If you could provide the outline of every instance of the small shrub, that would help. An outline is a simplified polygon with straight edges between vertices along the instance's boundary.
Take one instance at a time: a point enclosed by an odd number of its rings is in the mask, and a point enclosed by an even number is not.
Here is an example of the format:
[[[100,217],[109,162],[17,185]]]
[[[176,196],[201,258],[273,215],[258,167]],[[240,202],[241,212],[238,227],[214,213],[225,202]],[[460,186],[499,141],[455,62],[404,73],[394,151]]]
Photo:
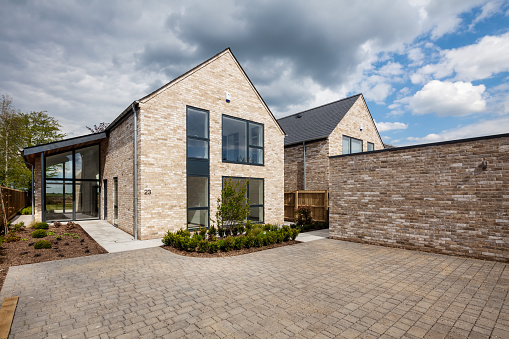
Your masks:
[[[57,228],[62,226],[62,224],[60,222],[56,221],[53,223],[53,226]]]
[[[209,253],[214,253],[218,252],[220,245],[218,241],[214,241],[209,243]]]
[[[301,206],[300,208],[296,209],[295,214],[297,218],[296,223],[298,226],[307,225],[311,224],[312,220],[311,213],[311,208],[308,206]]]
[[[43,229],[38,229],[32,232],[32,237],[35,238],[42,238],[47,236],[47,232]]]
[[[45,240],[39,240],[34,244],[34,248],[37,249],[48,249],[52,247],[51,243],[49,241]]]
[[[245,237],[243,236],[234,238],[233,237],[234,241],[234,248],[235,250],[239,250],[243,248],[244,246],[244,241]]]
[[[219,226],[218,229],[218,234],[222,239],[225,235],[225,229]]]
[[[198,251],[202,253],[208,252],[209,250],[210,245],[209,241],[205,240],[200,240],[198,244]]]
[[[62,238],[62,236],[61,235],[57,235],[56,237],[55,235],[55,239],[60,241]]]
[[[27,227],[24,224],[24,222],[19,222],[19,223],[12,225],[9,226],[9,229],[16,232],[20,231],[25,228]]]
[[[262,247],[264,242],[263,241],[264,234],[258,234],[254,239],[253,246],[256,247]]]
[[[224,239],[219,239],[221,240],[217,240],[217,242],[219,245],[219,250],[224,251],[222,252],[226,252],[225,248],[225,244]]]
[[[244,225],[246,233],[247,232],[248,232],[252,230],[253,226],[254,225],[250,222],[252,221],[247,220],[249,221],[246,221],[245,225]]]
[[[250,232],[251,235],[256,236],[259,234],[264,233],[264,226],[259,224],[253,226]]]
[[[240,224],[236,226],[237,230],[237,234],[242,235],[245,231],[245,227],[241,224]]]
[[[183,250],[187,251],[189,247],[191,240],[191,238],[184,236],[177,236],[175,243],[175,247],[181,250]]]
[[[275,232],[271,231],[270,231],[266,233],[267,241],[268,244],[272,244],[276,243],[277,239],[277,236]]]
[[[55,232],[51,231],[50,232],[49,230],[48,235],[52,236],[50,235],[55,235]]]
[[[244,243],[244,247],[249,249],[249,248],[253,247],[255,239],[255,236],[254,236],[250,234],[250,235],[245,236]]]
[[[4,241],[4,236],[0,236],[0,247],[3,243]]]
[[[8,243],[19,241],[22,238],[18,236],[17,236],[15,232],[15,231],[10,230],[8,234],[4,239],[5,242]]]
[[[204,239],[206,239],[207,229],[205,228],[201,229],[203,228],[200,228],[199,233],[202,237]]]
[[[40,221],[35,220],[31,222],[30,223],[28,227],[31,228],[35,228],[35,227]]]
[[[66,225],[66,229],[69,230],[71,230],[75,228],[76,224],[74,222],[70,221],[68,221]]]
[[[229,236],[224,239],[224,251],[230,251],[234,249],[235,245],[235,239],[237,239],[231,236]]]
[[[299,230],[297,229],[292,229],[291,240],[295,240],[299,233]]]
[[[209,237],[211,236],[215,237],[217,232],[215,227],[214,226],[210,226],[210,229],[209,227],[207,234],[208,232]]]
[[[21,214],[24,215],[30,215],[32,214],[32,210],[31,206],[27,207],[26,207],[21,210]]]
[[[190,239],[188,243],[188,247],[187,250],[191,252],[194,252],[198,246],[200,240],[197,237],[201,238],[198,234],[198,236],[199,237],[194,236],[191,238]]]
[[[166,246],[174,246],[174,241],[175,235],[170,231],[168,231],[164,237],[162,239],[162,243]]]
[[[49,228],[49,227],[48,223],[44,222],[40,222],[35,225],[35,229],[40,230],[40,229],[45,230]]]

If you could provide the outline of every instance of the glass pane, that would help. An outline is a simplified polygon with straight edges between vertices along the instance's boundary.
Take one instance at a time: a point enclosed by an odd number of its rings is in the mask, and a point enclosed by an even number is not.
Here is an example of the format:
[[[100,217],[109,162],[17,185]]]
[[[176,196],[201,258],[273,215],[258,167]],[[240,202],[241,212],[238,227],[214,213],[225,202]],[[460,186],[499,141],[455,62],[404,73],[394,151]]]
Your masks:
[[[187,108],[187,136],[194,137],[204,138],[208,139],[208,113],[204,111],[198,110],[191,108]]]
[[[374,144],[369,142],[367,144],[367,151],[374,151]]]
[[[263,207],[250,207],[248,219],[253,222],[263,222]]]
[[[202,227],[208,227],[208,210],[188,210],[188,215],[187,219],[188,225],[188,229],[194,229]]]
[[[198,158],[207,159],[208,157],[208,141],[199,140],[187,138],[187,147],[188,155],[186,155],[190,158]]]
[[[231,181],[235,188],[236,187],[238,189],[244,187],[242,186],[246,186],[247,184],[248,179],[244,178],[239,178],[223,177],[223,187],[225,186],[225,182],[230,181]],[[248,194],[246,189],[246,200],[247,198],[247,194]],[[238,186],[235,185],[239,184],[238,185]]]
[[[68,184],[53,182],[46,182],[45,206],[46,216],[46,220],[50,221],[55,220],[59,220],[72,219],[72,185]]]
[[[250,179],[249,182],[249,196],[250,204],[253,205],[263,205],[263,180],[261,179]]]
[[[247,142],[246,129],[246,122],[239,120],[226,117],[223,116],[222,123],[222,156],[224,161],[243,162],[247,162],[247,153],[246,146]]]
[[[97,218],[99,215],[99,182],[94,182],[89,181],[85,182],[76,182],[75,188],[76,210],[76,219],[82,219]]]
[[[208,207],[209,196],[208,191],[208,177],[196,177],[188,176],[188,187],[187,191],[188,207]]]
[[[75,161],[76,179],[99,179],[99,145],[95,145],[89,147],[78,150],[75,153]]]
[[[63,153],[54,155],[46,157],[46,178],[63,178],[72,179],[72,152]]]
[[[263,147],[263,126],[261,125],[256,124],[252,123],[249,123],[249,145],[252,146],[256,146]]]
[[[350,154],[350,138],[346,136],[343,136],[342,139],[342,154]]]
[[[249,147],[249,163],[256,164],[263,164],[263,149]]]
[[[362,152],[362,140],[353,139],[352,137],[351,142],[351,153],[355,153]]]
[[[113,178],[114,182],[114,202],[113,200],[114,208],[114,225],[118,225],[118,178],[116,177]]]

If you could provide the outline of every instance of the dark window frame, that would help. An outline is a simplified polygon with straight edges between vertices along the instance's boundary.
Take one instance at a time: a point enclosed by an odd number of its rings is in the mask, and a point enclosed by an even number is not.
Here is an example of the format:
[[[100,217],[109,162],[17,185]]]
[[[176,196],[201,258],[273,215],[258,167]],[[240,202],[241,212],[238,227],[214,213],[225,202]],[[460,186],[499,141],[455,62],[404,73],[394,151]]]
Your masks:
[[[223,113],[221,123],[221,138],[222,144],[221,153],[222,163],[231,163],[248,165],[259,166],[264,166],[265,162],[264,142],[265,138],[265,133],[264,124],[252,121],[231,116],[224,114]],[[243,162],[244,161],[236,161],[228,160],[224,159],[222,155],[224,147],[223,137],[223,124],[224,118],[236,120],[241,121],[245,123],[246,143],[245,145],[246,149],[246,155],[247,161]],[[248,142],[250,142],[250,124],[257,125],[261,127],[262,141],[262,146],[252,145]],[[258,149],[262,151],[262,159],[263,159],[261,163],[254,163],[250,162],[250,148]]]
[[[221,182],[222,186],[222,190],[224,186],[224,180],[227,179],[243,179],[248,181],[247,186],[247,199],[250,199],[249,181],[252,179],[257,180],[261,180],[262,182],[262,187],[263,191],[262,198],[262,204],[250,204],[249,207],[261,207],[262,209],[262,220],[253,223],[260,224],[264,224],[265,222],[265,182],[264,178],[246,177],[226,176],[222,176],[222,180]]]
[[[374,143],[368,142],[367,143],[367,149],[368,153],[370,151],[374,151]],[[371,150],[369,149],[371,144],[372,148]]]
[[[191,106],[186,106],[186,158],[191,159],[200,159],[204,160],[206,159],[210,159],[210,111]],[[189,109],[200,111],[207,114],[207,138],[205,138],[194,136],[190,136],[187,134],[189,129],[189,121],[188,117]],[[207,158],[205,158],[189,157],[188,150],[188,141],[191,140],[205,141],[208,143],[207,146]]]
[[[363,147],[364,143],[362,139],[360,139],[348,136],[343,134],[342,137],[342,143],[344,142],[344,137],[349,138],[349,148],[350,152],[348,153],[343,153],[343,148],[344,146],[342,145],[342,154],[349,154],[362,153],[363,151]],[[352,140],[356,140],[361,142],[361,151],[359,152],[352,152]]]

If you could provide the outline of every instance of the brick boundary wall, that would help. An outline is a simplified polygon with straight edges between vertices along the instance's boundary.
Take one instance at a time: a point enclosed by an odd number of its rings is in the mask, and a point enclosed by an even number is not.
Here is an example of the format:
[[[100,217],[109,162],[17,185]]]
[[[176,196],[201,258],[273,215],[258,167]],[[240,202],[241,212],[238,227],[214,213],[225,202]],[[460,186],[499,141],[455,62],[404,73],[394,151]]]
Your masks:
[[[446,254],[509,262],[509,134],[390,149],[349,155],[330,157],[330,238]],[[488,165],[483,169],[483,160]]]

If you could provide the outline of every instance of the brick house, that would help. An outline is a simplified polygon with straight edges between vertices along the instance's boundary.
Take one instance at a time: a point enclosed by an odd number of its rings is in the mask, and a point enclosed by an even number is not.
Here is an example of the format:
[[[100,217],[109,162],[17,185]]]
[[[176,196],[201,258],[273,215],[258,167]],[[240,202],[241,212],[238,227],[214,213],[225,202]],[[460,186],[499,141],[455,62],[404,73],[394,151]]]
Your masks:
[[[378,150],[385,148],[362,94],[358,94],[353,96],[279,119],[278,122],[287,134],[284,143],[284,158],[285,180],[284,187],[285,191],[306,190],[329,190],[329,157],[337,155]]]
[[[210,217],[214,217],[223,182],[228,179],[248,181],[248,195],[250,202],[250,221],[266,223],[283,223],[284,177],[284,132],[233,54],[228,48],[157,90],[131,104],[102,132],[23,149],[23,158],[34,167],[35,214],[38,220],[53,221],[103,219],[142,240],[162,237],[167,230],[208,226]]]

